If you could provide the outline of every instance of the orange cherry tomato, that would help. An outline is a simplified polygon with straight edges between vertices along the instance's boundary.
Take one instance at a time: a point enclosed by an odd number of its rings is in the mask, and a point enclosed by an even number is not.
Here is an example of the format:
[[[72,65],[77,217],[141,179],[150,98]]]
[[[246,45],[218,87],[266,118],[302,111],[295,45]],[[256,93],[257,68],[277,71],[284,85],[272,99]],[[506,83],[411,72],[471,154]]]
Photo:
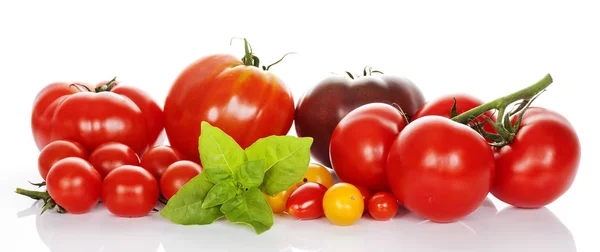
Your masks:
[[[328,169],[324,166],[319,164],[314,163],[310,163],[306,173],[303,178],[304,179],[297,184],[299,186],[305,183],[309,182],[313,182],[321,184],[328,188],[330,188],[334,183],[333,177]]]
[[[294,184],[287,189],[272,196],[268,195],[263,192],[273,212],[274,213],[278,214],[279,213],[283,213],[286,209],[286,204],[289,197],[296,188],[298,188],[298,185]]]
[[[362,194],[358,188],[351,184],[342,182],[334,185],[328,189],[323,198],[323,207],[325,215],[330,222],[336,225],[345,226],[351,225],[360,219],[364,211],[364,202]]]

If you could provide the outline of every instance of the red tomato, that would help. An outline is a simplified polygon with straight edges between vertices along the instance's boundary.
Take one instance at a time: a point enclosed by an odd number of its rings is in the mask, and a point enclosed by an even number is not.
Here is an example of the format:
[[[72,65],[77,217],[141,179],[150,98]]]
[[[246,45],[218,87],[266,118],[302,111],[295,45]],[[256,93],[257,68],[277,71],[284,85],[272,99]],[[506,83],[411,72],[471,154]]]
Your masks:
[[[371,197],[372,197],[372,192],[371,194],[370,190],[365,187],[359,185],[355,186],[358,188],[361,193],[362,197],[363,197],[364,207],[364,212],[367,212],[368,210],[368,202]]]
[[[170,144],[186,156],[199,163],[198,142],[201,122],[206,121],[222,130],[232,137],[242,148],[246,148],[260,138],[272,135],[285,135],[291,127],[294,115],[294,102],[290,89],[277,77],[273,73],[265,71],[253,66],[247,66],[239,59],[230,55],[212,55],[198,60],[187,67],[179,76],[171,88],[166,99],[164,107],[165,119],[165,128]]]
[[[129,98],[140,108],[146,120],[147,130],[147,141],[150,147],[162,144],[166,138],[166,134],[164,131],[164,121],[162,108],[155,102],[149,94],[142,90],[131,86],[117,86],[111,91]]]
[[[286,205],[287,213],[296,218],[303,220],[316,219],[324,216],[323,201],[324,196],[328,188],[318,183],[308,182],[301,185],[295,190],[292,193],[287,200]]]
[[[376,220],[381,220],[383,221],[391,219],[397,214],[399,208],[398,203],[395,197],[391,193],[387,192],[378,192],[371,197],[368,202],[368,210],[370,215]]]
[[[428,116],[412,122],[399,134],[389,152],[387,171],[388,180],[394,195],[400,203],[410,210],[434,222],[452,222],[470,214],[483,202],[491,187],[494,170],[494,153],[483,137],[469,127],[440,116]]]
[[[330,154],[332,167],[340,181],[346,182],[356,185],[363,186],[372,191],[388,191],[389,189],[385,172],[386,163],[389,149],[395,138],[406,125],[405,120],[401,113],[398,109],[386,104],[380,103],[371,103],[360,107],[352,111],[340,121],[333,132],[330,145]]]
[[[126,145],[119,143],[113,142],[109,142],[101,145],[92,152],[87,160],[94,166],[94,168],[98,171],[102,178],[105,178],[110,172],[119,167],[123,165],[130,165],[139,166],[140,164],[139,159],[137,155],[134,150]]]
[[[176,162],[172,164],[165,170],[163,175],[160,180],[160,189],[162,193],[167,200],[177,193],[180,188],[203,171],[203,168],[198,164],[191,161],[186,160],[182,160]]]
[[[167,167],[177,161],[184,160],[184,156],[178,151],[172,147],[163,145],[159,145],[151,148],[142,156],[140,164],[143,168],[147,170],[159,181],[162,175]]]
[[[87,159],[88,153],[86,149],[78,143],[74,142],[61,140],[57,140],[45,146],[40,153],[38,160],[38,169],[42,178],[45,180],[50,169],[55,163],[65,158],[70,157],[78,157],[83,159]]]
[[[496,154],[496,166],[494,183],[491,192],[494,196],[503,201],[514,206],[524,208],[537,208],[542,207],[554,201],[567,191],[573,183],[579,165],[581,150],[578,137],[573,127],[563,116],[553,111],[540,108],[529,108],[524,114],[521,125],[512,143],[499,149]],[[517,121],[515,116],[512,120]]]
[[[141,217],[147,215],[154,207],[158,200],[159,194],[159,190],[158,183],[154,177],[146,170],[138,166],[124,165],[112,171],[104,180],[102,187],[102,201],[110,212],[116,216],[125,217]]]
[[[463,93],[451,94],[442,96],[428,102],[419,109],[412,118],[411,122],[422,117],[430,115],[437,115],[449,118],[451,118],[451,112],[454,102],[454,97],[456,100],[456,111],[457,115],[461,114],[471,109],[479,106],[483,104],[483,101],[473,96]],[[484,124],[483,128],[486,132],[497,133],[491,124]],[[491,111],[488,111],[483,114],[495,121],[495,117]],[[484,115],[477,117],[477,122],[481,123],[486,121]]]
[[[77,214],[86,213],[96,206],[100,198],[102,185],[102,180],[97,171],[93,168],[91,164],[83,159],[76,157],[67,157],[55,163],[47,176],[46,183],[47,190],[49,194],[56,203],[65,209],[69,213]]]

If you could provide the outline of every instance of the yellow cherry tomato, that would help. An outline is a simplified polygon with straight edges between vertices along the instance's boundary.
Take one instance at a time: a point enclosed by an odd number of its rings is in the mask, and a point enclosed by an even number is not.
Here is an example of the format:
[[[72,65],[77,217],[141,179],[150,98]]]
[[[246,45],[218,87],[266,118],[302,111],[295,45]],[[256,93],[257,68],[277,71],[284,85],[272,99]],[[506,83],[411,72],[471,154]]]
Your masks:
[[[294,184],[287,189],[272,196],[270,196],[263,192],[273,212],[274,213],[278,214],[279,213],[283,213],[286,209],[286,203],[289,197],[292,193],[298,186]]]
[[[310,163],[306,173],[303,178],[297,185],[299,186],[307,182],[313,182],[321,184],[326,187],[329,188],[335,183],[331,174],[327,168],[319,164],[314,163]]]
[[[351,225],[360,219],[364,211],[364,201],[360,190],[352,184],[341,182],[343,183],[338,183],[330,187],[325,194],[323,200],[323,206],[325,215],[330,222],[336,225],[345,226]]]

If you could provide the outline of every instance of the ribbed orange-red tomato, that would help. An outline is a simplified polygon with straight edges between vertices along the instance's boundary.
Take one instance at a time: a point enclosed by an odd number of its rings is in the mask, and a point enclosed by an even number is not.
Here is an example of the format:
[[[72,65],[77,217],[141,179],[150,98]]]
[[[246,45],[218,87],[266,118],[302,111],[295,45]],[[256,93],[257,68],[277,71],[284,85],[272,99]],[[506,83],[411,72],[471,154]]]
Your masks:
[[[170,144],[175,148],[194,161],[199,162],[198,143],[201,122],[205,121],[219,128],[235,139],[242,148],[247,147],[260,138],[272,135],[285,135],[291,127],[294,115],[294,102],[290,89],[274,74],[251,65],[246,65],[239,59],[230,55],[219,54],[204,57],[192,63],[180,74],[170,89],[164,105],[165,121],[165,128]]]

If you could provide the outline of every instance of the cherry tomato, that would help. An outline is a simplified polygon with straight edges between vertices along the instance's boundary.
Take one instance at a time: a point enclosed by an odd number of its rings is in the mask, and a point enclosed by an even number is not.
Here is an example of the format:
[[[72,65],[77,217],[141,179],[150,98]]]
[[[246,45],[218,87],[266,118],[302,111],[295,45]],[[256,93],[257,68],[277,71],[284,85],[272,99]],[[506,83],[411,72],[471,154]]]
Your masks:
[[[303,220],[316,219],[324,216],[323,203],[323,198],[328,188],[318,183],[309,182],[300,186],[292,192],[287,201],[286,204],[287,213],[296,218]]]
[[[88,153],[86,149],[78,143],[74,142],[61,140],[57,140],[45,146],[40,153],[38,160],[38,169],[42,178],[45,180],[50,169],[55,163],[67,157],[78,157],[83,159],[87,159]]]
[[[328,169],[322,165],[314,163],[312,163],[308,165],[307,171],[302,180],[302,181],[297,184],[299,186],[307,182],[313,182],[321,184],[328,188],[332,186],[334,183],[333,177]]]
[[[184,160],[184,156],[178,151],[171,147],[162,145],[153,147],[146,152],[142,157],[140,163],[143,168],[147,170],[159,181],[166,168],[170,165],[177,161]]]
[[[525,113],[522,119],[521,126],[512,143],[499,149],[496,153],[496,165],[494,182],[491,192],[494,196],[508,204],[522,208],[537,208],[542,207],[554,201],[567,191],[572,184],[576,175],[580,161],[581,149],[578,137],[574,129],[565,117],[553,111],[541,108],[529,108]],[[510,118],[515,122],[517,117]]]
[[[442,96],[428,102],[417,111],[411,120],[413,121],[425,116],[432,115],[437,115],[449,118],[451,118],[451,111],[454,103],[454,99],[456,99],[456,114],[458,115],[483,104],[483,101],[471,95],[462,93],[455,94],[451,94]],[[483,128],[486,132],[497,133],[491,124],[484,124]],[[495,117],[491,111],[486,111],[484,115],[495,121]],[[481,123],[485,122],[485,117],[482,115],[477,118],[477,122]]]
[[[379,220],[383,221],[391,219],[397,214],[399,208],[398,203],[395,197],[391,193],[387,192],[378,192],[371,197],[368,202],[368,209],[369,213],[375,220]]]
[[[363,197],[359,189],[348,183],[342,182],[334,185],[328,189],[323,198],[323,205],[324,213],[328,220],[335,225],[346,226],[351,225],[360,219],[364,211],[364,202]]]
[[[179,189],[193,178],[202,172],[203,168],[198,164],[191,161],[186,160],[182,160],[173,163],[165,170],[163,175],[160,180],[160,189],[163,195],[167,200],[177,193]]]
[[[470,214],[479,207],[490,190],[494,171],[494,154],[485,139],[470,127],[439,116],[427,116],[410,123],[399,135],[394,142],[389,153],[387,169],[387,175],[393,194],[403,206],[415,213],[435,222],[452,222]]]
[[[113,142],[109,142],[101,145],[92,152],[87,160],[94,166],[94,168],[98,171],[102,178],[104,178],[113,170],[123,165],[130,165],[139,166],[140,164],[139,159],[137,155],[134,150],[126,145],[119,143]]]
[[[273,212],[274,213],[278,214],[279,213],[283,213],[286,209],[286,205],[287,201],[294,190],[298,188],[298,184],[294,184],[287,189],[272,196],[269,195],[263,192]]]
[[[367,188],[372,191],[390,191],[385,172],[386,163],[389,149],[395,138],[406,125],[406,120],[398,109],[390,105],[379,103],[371,103],[362,106],[352,111],[345,117],[340,122],[336,127],[331,138],[330,151],[331,161],[332,167],[340,181],[362,186]]]
[[[217,54],[205,57],[194,62],[181,73],[171,87],[164,104],[165,122],[165,128],[168,139],[171,145],[193,161],[199,162],[198,143],[201,122],[206,121],[222,130],[232,137],[242,148],[246,148],[258,139],[272,135],[283,135],[287,134],[292,124],[294,116],[294,103],[291,91],[272,71],[264,71],[253,65],[260,62],[242,62],[237,56]],[[248,55],[250,60],[254,55]]]
[[[154,207],[158,200],[159,194],[159,188],[158,183],[154,177],[146,170],[138,166],[125,165],[117,168],[107,175],[102,185],[102,200],[107,209],[114,215],[122,217],[141,217],[147,215]]]
[[[364,204],[364,212],[367,212],[368,210],[368,202],[371,197],[372,197],[372,192],[371,194],[370,190],[363,186],[357,185],[355,185],[359,190],[360,191],[363,198]]]
[[[46,185],[48,193],[56,203],[65,209],[68,213],[79,214],[89,212],[98,202],[100,198],[102,187],[102,180],[98,172],[94,169],[90,163],[83,159],[78,157],[67,157],[55,163],[48,173],[46,180]]]

